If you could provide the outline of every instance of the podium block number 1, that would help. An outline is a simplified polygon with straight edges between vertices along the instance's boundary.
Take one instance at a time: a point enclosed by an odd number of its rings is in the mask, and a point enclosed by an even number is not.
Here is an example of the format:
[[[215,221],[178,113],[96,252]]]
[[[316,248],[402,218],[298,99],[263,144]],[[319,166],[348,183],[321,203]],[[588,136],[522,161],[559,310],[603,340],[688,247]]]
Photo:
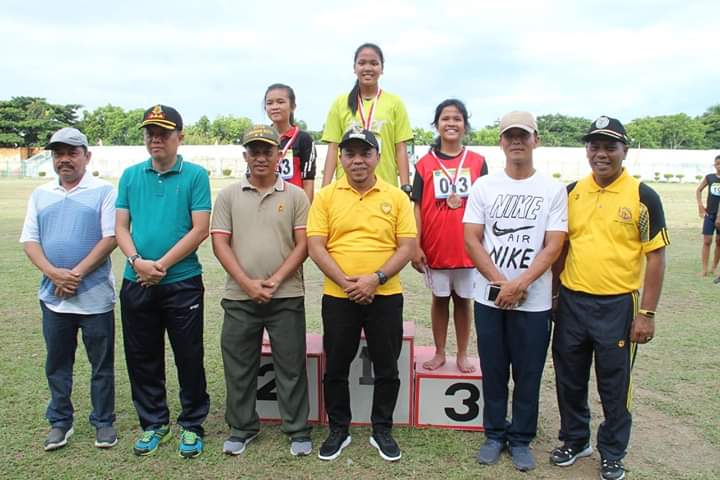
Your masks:
[[[372,364],[370,358],[369,352],[367,346],[361,346],[359,356],[361,360],[362,364],[362,373],[359,379],[359,385],[374,385],[374,378],[372,368]]]

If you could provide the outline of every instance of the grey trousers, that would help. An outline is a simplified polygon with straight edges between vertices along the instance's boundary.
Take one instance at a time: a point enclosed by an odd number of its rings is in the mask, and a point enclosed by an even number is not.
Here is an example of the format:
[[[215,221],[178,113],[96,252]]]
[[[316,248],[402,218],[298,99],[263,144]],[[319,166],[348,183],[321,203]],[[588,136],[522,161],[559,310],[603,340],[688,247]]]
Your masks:
[[[227,394],[225,419],[231,430],[231,436],[246,437],[259,431],[260,423],[256,408],[257,384],[261,353],[263,329],[267,330],[269,334],[276,381],[278,405],[282,423],[281,430],[292,438],[308,437],[312,428],[308,425],[309,405],[306,366],[306,347],[304,297],[273,299],[268,304],[258,304],[252,301],[221,300],[221,304],[225,312],[221,338],[221,345]]]

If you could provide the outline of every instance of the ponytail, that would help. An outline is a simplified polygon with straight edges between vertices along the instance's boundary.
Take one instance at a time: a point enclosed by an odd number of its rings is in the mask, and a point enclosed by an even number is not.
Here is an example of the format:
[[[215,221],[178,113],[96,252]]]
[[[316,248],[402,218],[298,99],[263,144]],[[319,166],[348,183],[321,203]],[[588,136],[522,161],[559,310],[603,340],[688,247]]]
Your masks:
[[[355,115],[359,107],[358,103],[359,89],[359,82],[357,79],[353,87],[348,95],[347,104],[353,116]]]
[[[440,152],[441,150],[441,139],[439,135],[434,138],[434,139],[430,146],[430,150],[435,150],[435,152]]]

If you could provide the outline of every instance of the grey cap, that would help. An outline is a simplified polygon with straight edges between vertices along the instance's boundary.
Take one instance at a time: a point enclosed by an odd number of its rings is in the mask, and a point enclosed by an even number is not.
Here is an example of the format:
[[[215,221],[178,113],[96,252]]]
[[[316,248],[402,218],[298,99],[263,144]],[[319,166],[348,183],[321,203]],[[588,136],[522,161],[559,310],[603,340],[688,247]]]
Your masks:
[[[64,144],[74,146],[81,146],[88,147],[87,137],[81,132],[78,129],[70,127],[65,127],[55,132],[52,136],[45,148],[51,150],[59,144]]]

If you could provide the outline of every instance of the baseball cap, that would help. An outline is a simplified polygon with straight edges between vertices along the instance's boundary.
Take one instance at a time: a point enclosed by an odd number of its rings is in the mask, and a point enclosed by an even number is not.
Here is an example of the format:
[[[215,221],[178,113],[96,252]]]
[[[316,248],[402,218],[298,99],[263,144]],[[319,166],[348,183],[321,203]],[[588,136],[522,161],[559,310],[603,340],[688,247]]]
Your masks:
[[[343,148],[350,142],[356,140],[363,142],[368,145],[377,150],[379,150],[379,145],[377,140],[374,134],[370,130],[355,127],[348,130],[344,135],[341,140],[339,144],[339,148]]]
[[[55,132],[48,143],[45,148],[52,151],[58,144],[65,144],[73,146],[81,146],[88,147],[87,137],[81,132],[78,129],[70,127],[65,127]]]
[[[271,126],[259,124],[253,126],[248,130],[247,130],[243,136],[242,143],[243,146],[255,141],[260,141],[268,143],[275,146],[279,146],[280,140],[277,130]]]
[[[144,113],[142,122],[139,128],[143,128],[149,125],[156,125],[169,130],[183,130],[183,121],[181,116],[177,110],[169,106],[158,104],[147,109]]]
[[[617,119],[605,116],[600,116],[592,123],[587,133],[582,138],[583,141],[588,142],[592,137],[603,136],[608,137],[626,144],[630,143],[625,129],[621,122]]]
[[[499,130],[500,136],[506,131],[512,128],[520,128],[530,133],[534,133],[538,131],[536,119],[531,113],[522,111],[513,111],[503,116],[500,122]]]

